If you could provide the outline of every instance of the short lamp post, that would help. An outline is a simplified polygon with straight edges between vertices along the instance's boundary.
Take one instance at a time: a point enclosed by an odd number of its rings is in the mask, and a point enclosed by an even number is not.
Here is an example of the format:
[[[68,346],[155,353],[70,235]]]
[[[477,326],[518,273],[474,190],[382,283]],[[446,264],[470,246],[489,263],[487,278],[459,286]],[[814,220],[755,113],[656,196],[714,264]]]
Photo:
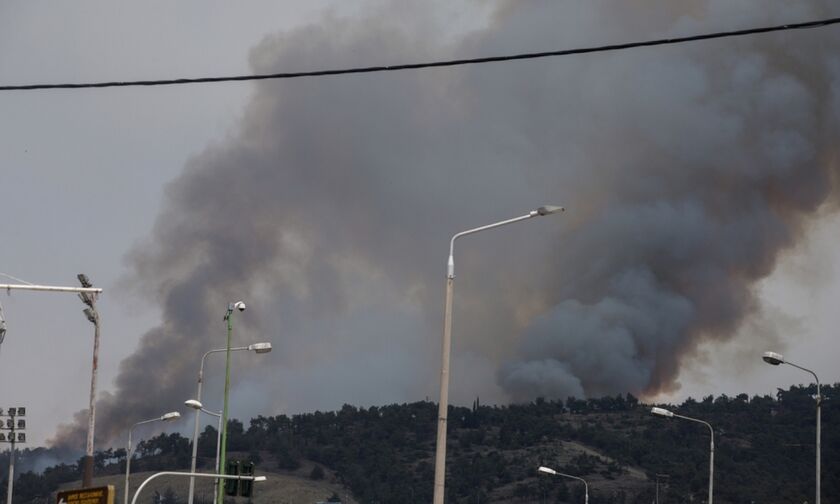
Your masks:
[[[218,418],[217,437],[215,460],[215,464],[214,469],[217,474],[219,470],[219,458],[221,442],[221,430],[222,412],[213,412],[204,408],[202,403],[197,400],[191,399],[186,401],[185,400],[185,405],[190,408],[196,410],[196,415],[199,415],[201,412]],[[194,496],[194,477],[190,477],[190,489],[189,496],[191,500]],[[214,483],[214,495],[213,502],[215,503],[219,489],[219,485]],[[195,447],[197,442],[197,433],[192,445]],[[195,473],[194,468],[190,472]],[[193,460],[193,464],[195,464],[195,457]],[[194,447],[194,449],[194,455],[196,452]]]
[[[809,373],[813,376],[816,382],[817,391],[816,398],[816,493],[815,500],[816,504],[820,504],[821,500],[821,405],[822,401],[820,385],[820,381],[815,372],[811,370],[785,360],[783,355],[775,352],[768,351],[763,354],[763,360],[769,364],[776,366],[783,364],[787,364],[794,367]]]
[[[26,443],[26,436],[24,431],[26,427],[26,421],[20,417],[25,417],[26,411],[25,407],[18,407],[16,408],[8,408],[5,416],[3,412],[0,408],[0,443],[5,442],[10,443],[7,494],[6,503],[12,503],[14,479],[15,443]],[[3,423],[2,419],[4,416],[8,417]],[[7,433],[2,431],[9,431]]]
[[[713,491],[714,469],[714,432],[712,426],[705,421],[680,415],[663,408],[653,407],[651,410],[651,414],[665,418],[678,418],[703,424],[709,429],[710,435],[710,448],[709,471],[708,500],[708,504],[713,504]]]
[[[455,241],[460,237],[472,234],[540,216],[545,216],[563,212],[565,208],[558,206],[543,206],[524,215],[456,233],[451,239],[447,264],[447,275],[445,297],[444,324],[441,359],[441,373],[438,420],[435,454],[433,504],[443,504],[445,492],[445,470],[449,380],[449,373],[454,285],[455,272],[454,255],[454,249]]]
[[[585,504],[588,504],[589,498],[588,487],[588,483],[583,478],[559,472],[553,469],[543,466],[538,467],[538,472],[542,473],[556,476],[560,476],[577,480],[583,482],[585,489]]]
[[[128,433],[126,452],[126,468],[125,477],[124,502],[128,502],[129,496],[129,488],[130,466],[132,455],[132,430],[139,425],[160,421],[173,421],[180,418],[180,413],[176,411],[173,411],[156,418],[151,419],[138,422],[134,424],[129,428]]]
[[[202,398],[202,389],[204,374],[204,367],[206,359],[211,354],[223,352],[227,352],[228,348],[221,348],[208,351],[202,356],[198,377],[198,381],[196,399],[187,401],[189,403],[193,401],[199,405],[198,408],[191,404],[185,404],[196,410],[195,415],[194,430],[192,448],[191,468],[189,472],[196,473],[197,459],[197,443],[199,434],[200,420],[200,414],[203,406],[201,402]],[[229,348],[231,352],[236,351],[252,351],[257,354],[270,353],[273,345],[269,342],[260,342],[246,346]],[[189,482],[188,499],[188,504],[193,504],[194,500],[194,492],[195,478],[191,477]],[[205,410],[209,414],[219,417],[219,438],[221,435],[221,416]],[[217,473],[218,471],[218,455],[219,443],[217,443]],[[218,491],[217,488],[214,493]]]

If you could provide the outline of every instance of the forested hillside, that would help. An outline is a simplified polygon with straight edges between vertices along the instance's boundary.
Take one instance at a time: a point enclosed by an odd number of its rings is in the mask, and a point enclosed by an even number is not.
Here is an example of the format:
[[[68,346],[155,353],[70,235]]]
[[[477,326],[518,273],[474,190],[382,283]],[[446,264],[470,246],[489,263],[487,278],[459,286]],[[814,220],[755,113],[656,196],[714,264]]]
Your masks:
[[[703,424],[656,417],[632,395],[596,399],[538,400],[526,405],[484,406],[477,399],[471,407],[452,407],[449,417],[447,503],[509,502],[583,502],[583,487],[575,481],[536,474],[539,464],[587,479],[590,486],[590,503],[652,503],[655,490],[655,474],[660,474],[660,502],[705,502],[708,480],[709,434]],[[437,406],[430,401],[407,404],[362,408],[345,405],[340,411],[253,418],[247,425],[233,419],[229,425],[229,450],[235,458],[255,460],[258,471],[286,472],[313,479],[329,477],[349,488],[357,501],[367,503],[431,503]],[[719,503],[790,503],[813,502],[815,453],[815,387],[793,387],[772,397],[717,396],[666,407],[680,414],[708,421],[715,429],[715,501]],[[823,387],[823,502],[839,502],[834,496],[840,495],[840,436],[837,425],[840,418],[840,385]],[[183,469],[189,466],[190,441],[177,434],[163,434],[140,443],[131,470],[141,471]],[[39,473],[22,473],[15,486],[15,503],[44,502],[60,483],[79,478],[78,464],[58,464]],[[125,451],[119,449],[102,451],[96,458],[98,475],[124,471]],[[209,426],[201,435],[199,451],[205,471],[211,468],[217,432]],[[19,464],[24,467],[50,450],[22,450]],[[183,503],[183,497],[171,494],[166,502]],[[0,468],[5,477],[6,454]]]

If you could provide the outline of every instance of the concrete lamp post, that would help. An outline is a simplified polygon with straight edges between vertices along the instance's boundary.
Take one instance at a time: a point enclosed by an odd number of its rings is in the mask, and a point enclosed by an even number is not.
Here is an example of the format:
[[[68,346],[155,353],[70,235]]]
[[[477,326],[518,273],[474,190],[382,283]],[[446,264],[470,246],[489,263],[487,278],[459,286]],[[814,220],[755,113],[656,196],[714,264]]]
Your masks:
[[[449,369],[451,342],[452,314],[455,272],[454,259],[454,245],[457,238],[540,216],[545,216],[563,212],[565,208],[558,206],[543,206],[524,215],[510,219],[471,229],[457,233],[451,238],[447,266],[444,319],[441,360],[441,373],[438,420],[435,457],[433,504],[443,504],[445,491],[445,468],[449,379]]]

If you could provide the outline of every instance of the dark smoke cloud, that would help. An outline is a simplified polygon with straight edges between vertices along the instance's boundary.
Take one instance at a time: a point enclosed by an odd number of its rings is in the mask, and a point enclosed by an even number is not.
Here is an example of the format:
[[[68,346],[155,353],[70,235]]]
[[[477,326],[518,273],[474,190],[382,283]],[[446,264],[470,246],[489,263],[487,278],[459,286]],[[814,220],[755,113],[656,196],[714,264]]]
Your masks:
[[[459,230],[517,215],[543,203],[564,203],[571,212],[470,238],[458,244],[453,397],[457,401],[479,394],[486,400],[627,392],[648,393],[675,388],[681,360],[705,339],[726,340],[757,307],[752,284],[771,272],[780,253],[795,244],[806,218],[833,194],[840,81],[836,31],[829,29],[637,51],[427,71],[259,83],[236,134],[191,160],[182,175],[172,183],[153,235],[130,255],[131,280],[163,307],[163,323],[142,336],[137,352],[122,362],[115,393],[99,400],[97,431],[103,439],[114,439],[133,421],[158,415],[162,404],[178,405],[191,396],[201,353],[224,344],[223,312],[229,301],[246,299],[250,309],[236,316],[237,341],[273,340],[276,351],[268,357],[237,356],[232,416],[436,397],[445,255],[449,237]],[[766,2],[760,12],[745,12],[727,2],[606,2],[504,2],[487,28],[449,40],[419,6],[388,5],[358,20],[325,18],[321,24],[266,38],[250,55],[254,72],[353,66],[574,47],[828,16],[826,3]],[[83,435],[83,422],[61,429],[58,443]],[[219,391],[218,367],[206,390]]]

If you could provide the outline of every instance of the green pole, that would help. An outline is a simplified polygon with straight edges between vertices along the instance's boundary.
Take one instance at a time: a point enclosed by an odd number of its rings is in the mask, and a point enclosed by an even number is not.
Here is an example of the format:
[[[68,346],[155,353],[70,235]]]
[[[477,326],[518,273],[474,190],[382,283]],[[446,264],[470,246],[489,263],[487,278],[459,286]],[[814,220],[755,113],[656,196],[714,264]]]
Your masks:
[[[228,400],[230,381],[230,366],[231,344],[233,304],[229,304],[225,318],[227,325],[226,364],[223,408],[221,421],[222,427],[220,445],[220,453],[218,473],[224,476],[226,468],[226,447],[227,429],[228,407]],[[217,479],[216,483],[217,487],[217,504],[223,504],[224,496],[223,479]]]

